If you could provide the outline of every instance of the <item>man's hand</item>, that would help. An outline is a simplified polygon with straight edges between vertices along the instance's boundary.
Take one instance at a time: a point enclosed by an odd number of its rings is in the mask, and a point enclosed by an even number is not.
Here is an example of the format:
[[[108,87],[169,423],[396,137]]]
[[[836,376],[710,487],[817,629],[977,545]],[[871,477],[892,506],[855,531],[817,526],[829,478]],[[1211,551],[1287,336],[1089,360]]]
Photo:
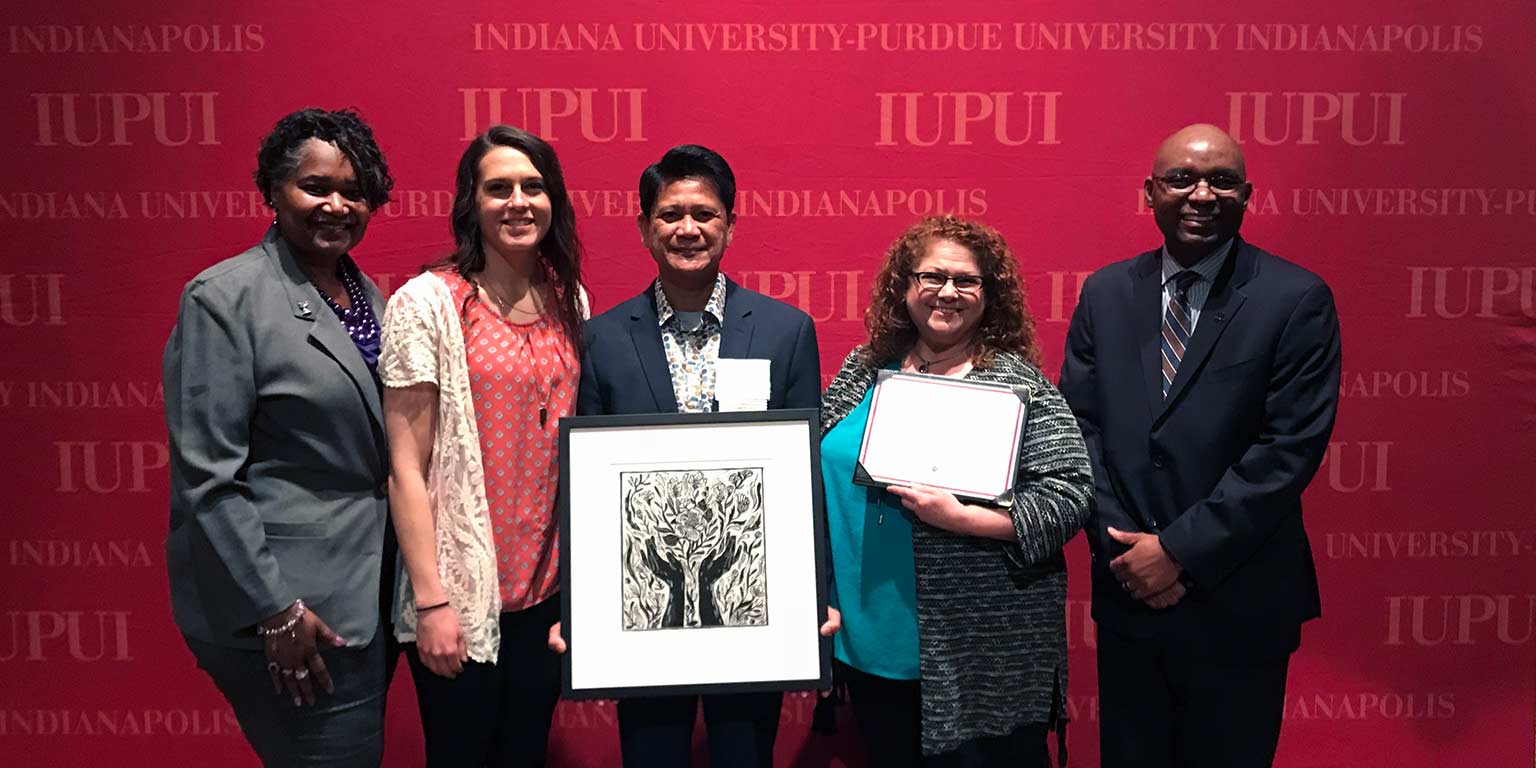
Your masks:
[[[1158,536],[1152,534],[1123,532],[1109,526],[1108,533],[1117,542],[1129,546],[1129,550],[1110,562],[1109,567],[1123,588],[1135,599],[1142,600],[1161,595],[1177,582],[1181,569],[1168,555],[1161,545]]]
[[[841,615],[838,609],[828,606],[827,609],[827,621],[820,626],[820,635],[824,637],[830,637],[838,632],[841,628]]]
[[[1155,610],[1163,610],[1172,607],[1182,600],[1188,589],[1181,583],[1176,581],[1168,589],[1161,593],[1146,598],[1143,602]]]

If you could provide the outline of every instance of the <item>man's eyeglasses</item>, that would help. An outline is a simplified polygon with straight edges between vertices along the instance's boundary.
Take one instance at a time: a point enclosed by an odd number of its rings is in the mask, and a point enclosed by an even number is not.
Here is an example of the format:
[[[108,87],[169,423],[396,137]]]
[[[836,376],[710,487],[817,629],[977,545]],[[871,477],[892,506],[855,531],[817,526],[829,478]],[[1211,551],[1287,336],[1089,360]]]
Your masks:
[[[1213,193],[1219,195],[1235,195],[1242,187],[1245,181],[1238,176],[1226,173],[1218,173],[1204,176],[1177,171],[1153,178],[1172,194],[1191,194],[1203,180]]]
[[[984,277],[977,275],[950,275],[934,272],[918,272],[910,274],[923,291],[936,293],[942,291],[946,284],[952,284],[957,292],[970,294],[978,292],[984,284]]]

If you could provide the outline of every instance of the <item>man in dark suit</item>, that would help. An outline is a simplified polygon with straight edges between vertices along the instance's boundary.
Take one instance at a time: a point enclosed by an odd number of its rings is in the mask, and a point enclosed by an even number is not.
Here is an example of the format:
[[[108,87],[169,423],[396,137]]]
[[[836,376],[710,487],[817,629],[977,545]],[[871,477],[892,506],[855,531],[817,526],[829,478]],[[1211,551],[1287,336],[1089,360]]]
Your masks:
[[[1182,129],[1164,141],[1143,187],[1165,245],[1094,273],[1085,283],[1069,329],[1060,388],[1079,419],[1094,467],[1097,506],[1086,527],[1093,556],[1093,615],[1097,625],[1102,762],[1103,766],[1269,766],[1278,743],[1289,657],[1299,644],[1301,623],[1321,615],[1312,553],[1302,524],[1301,495],[1318,468],[1335,420],[1341,366],[1339,328],[1331,291],[1319,276],[1245,242],[1237,235],[1251,189],[1240,147],[1218,127],[1201,124]]]
[[[715,367],[719,358],[769,360],[768,408],[818,408],[820,396],[819,352],[812,320],[804,312],[737,285],[720,273],[719,264],[734,230],[735,177],[721,155],[698,145],[675,146],[641,175],[639,226],[643,242],[658,266],[658,277],[639,294],[587,322],[578,405],[579,415],[704,412],[716,410]],[[618,719],[625,766],[688,766],[693,728],[700,696],[628,698],[618,702]],[[702,696],[712,766],[770,766],[781,706],[781,693]],[[821,633],[835,631],[835,612]]]

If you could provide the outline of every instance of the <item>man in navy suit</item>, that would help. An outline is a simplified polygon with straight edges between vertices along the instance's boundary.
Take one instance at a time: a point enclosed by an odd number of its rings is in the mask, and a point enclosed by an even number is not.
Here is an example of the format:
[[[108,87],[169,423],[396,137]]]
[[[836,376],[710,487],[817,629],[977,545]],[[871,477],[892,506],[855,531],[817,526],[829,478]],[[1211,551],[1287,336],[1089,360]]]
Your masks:
[[[1086,280],[1069,329],[1060,389],[1077,415],[1089,448],[1096,480],[1096,508],[1086,528],[1093,557],[1092,613],[1097,624],[1102,766],[1271,766],[1279,738],[1289,657],[1299,644],[1301,623],[1321,615],[1316,572],[1302,520],[1301,496],[1319,466],[1335,421],[1341,366],[1339,326],[1331,291],[1321,277],[1243,241],[1237,234],[1251,190],[1241,150],[1232,138],[1215,126],[1199,124],[1178,131],[1161,144],[1144,195],[1164,238],[1163,247],[1105,267]]]
[[[643,242],[658,266],[658,277],[639,294],[587,322],[578,410],[579,415],[705,412],[716,410],[715,367],[719,358],[769,360],[769,409],[820,407],[819,353],[812,319],[802,311],[732,283],[720,271],[720,261],[734,233],[736,180],[722,156],[701,146],[684,145],[673,148],[641,174],[639,228]],[[626,766],[687,766],[689,761],[693,725],[701,696],[633,697],[617,703],[622,757]],[[781,693],[702,696],[712,766],[770,766],[779,719]],[[834,611],[821,633],[836,631]]]

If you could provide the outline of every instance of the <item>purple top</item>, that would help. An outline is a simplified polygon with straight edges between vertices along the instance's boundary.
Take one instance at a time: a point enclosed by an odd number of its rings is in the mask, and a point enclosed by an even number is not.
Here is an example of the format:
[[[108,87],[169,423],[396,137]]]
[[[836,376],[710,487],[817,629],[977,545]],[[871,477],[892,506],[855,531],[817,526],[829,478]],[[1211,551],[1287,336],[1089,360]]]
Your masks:
[[[323,291],[316,290],[342,323],[370,370],[376,371],[380,348],[380,329],[369,302],[353,267],[344,263],[338,265],[338,275],[343,283],[351,304],[350,309],[344,309]]]

